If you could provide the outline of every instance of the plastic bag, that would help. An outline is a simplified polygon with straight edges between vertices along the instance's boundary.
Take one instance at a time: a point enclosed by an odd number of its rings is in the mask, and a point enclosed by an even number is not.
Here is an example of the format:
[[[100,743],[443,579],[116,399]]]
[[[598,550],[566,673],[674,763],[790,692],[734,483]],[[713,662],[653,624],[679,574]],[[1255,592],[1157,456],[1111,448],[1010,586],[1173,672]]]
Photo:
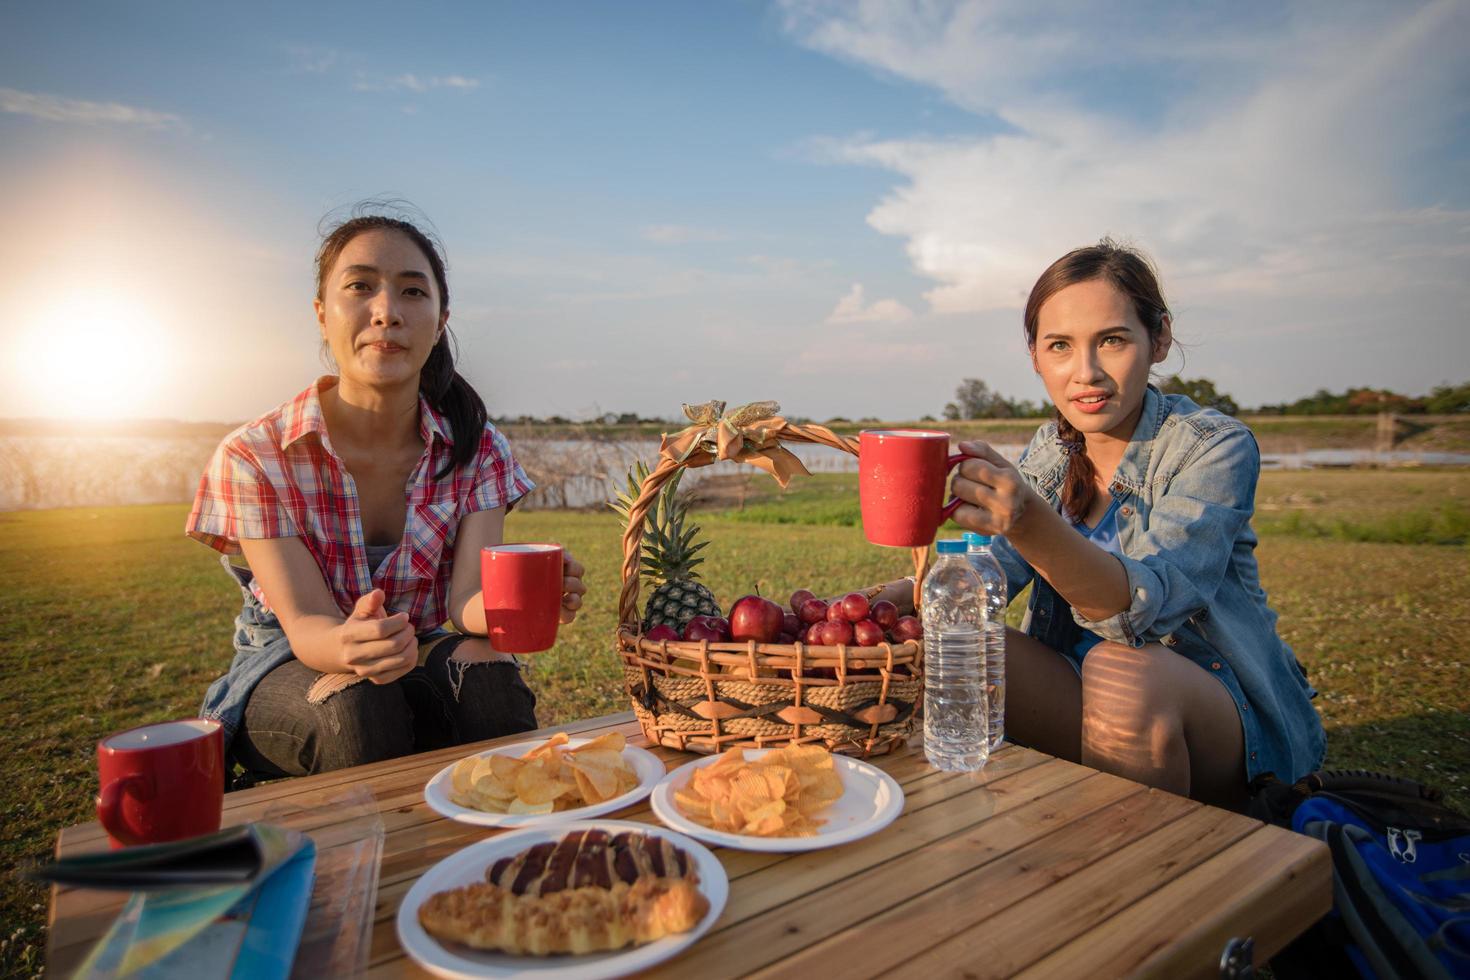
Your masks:
[[[375,796],[361,784],[328,791],[307,808],[295,802],[273,805],[262,817],[268,822],[304,832],[312,838],[317,848],[316,876],[309,911],[291,974],[293,978],[347,977],[361,975],[367,968],[385,833]]]

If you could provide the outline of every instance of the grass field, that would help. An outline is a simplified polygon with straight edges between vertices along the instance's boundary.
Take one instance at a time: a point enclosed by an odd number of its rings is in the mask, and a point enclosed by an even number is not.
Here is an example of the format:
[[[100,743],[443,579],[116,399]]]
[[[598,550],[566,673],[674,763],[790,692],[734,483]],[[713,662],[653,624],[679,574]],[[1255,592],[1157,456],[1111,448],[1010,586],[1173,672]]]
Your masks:
[[[207,549],[183,537],[184,505],[0,513],[0,644],[4,699],[0,713],[1,809],[5,830],[0,858],[7,870],[48,852],[59,827],[91,818],[96,739],[113,730],[195,712],[204,688],[230,661],[230,624],[240,597]],[[1458,471],[1266,472],[1261,481],[1257,517],[1263,578],[1284,630],[1321,694],[1317,703],[1329,731],[1329,766],[1383,769],[1441,786],[1461,810],[1470,805],[1470,472]],[[755,588],[775,596],[805,585],[823,595],[908,572],[899,553],[866,545],[857,526],[853,476],[821,476],[784,495],[761,476],[742,510],[709,510],[699,516],[710,539],[704,578],[725,601]],[[589,595],[585,615],[564,631],[556,651],[537,658],[531,674],[543,725],[624,708],[611,641],[616,615],[620,534],[610,513],[513,513],[507,524],[511,540],[561,540],[587,564]],[[36,973],[44,950],[45,891],[7,876],[0,892],[0,975]]]

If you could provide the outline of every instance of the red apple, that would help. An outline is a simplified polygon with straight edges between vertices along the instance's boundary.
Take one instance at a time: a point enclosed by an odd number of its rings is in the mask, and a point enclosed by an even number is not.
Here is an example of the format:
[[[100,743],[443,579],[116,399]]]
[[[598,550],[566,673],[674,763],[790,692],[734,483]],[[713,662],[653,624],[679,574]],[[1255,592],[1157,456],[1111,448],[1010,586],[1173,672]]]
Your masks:
[[[783,614],[782,632],[787,634],[796,635],[803,627],[801,620],[793,613],[788,612]]]
[[[798,611],[798,615],[802,622],[809,625],[823,621],[827,618],[828,604],[822,600],[814,597],[804,602]]]
[[[871,604],[870,618],[885,630],[892,630],[899,618],[898,607],[892,602],[888,600],[879,600]]]
[[[869,602],[866,596],[860,593],[849,593],[840,600],[844,615],[849,622],[856,623],[868,618],[870,609]]]
[[[754,640],[758,642],[772,642],[782,630],[784,611],[776,603],[757,595],[746,595],[737,600],[730,609],[730,637],[737,641]]]
[[[835,599],[828,608],[826,614],[826,618],[828,622],[848,622],[841,598]]]
[[[865,647],[874,647],[883,642],[883,628],[871,620],[862,620],[853,625],[854,635],[857,645]]]
[[[830,622],[825,629],[824,636],[828,645],[849,644],[853,643],[854,637],[853,624],[845,620]]]
[[[793,612],[799,614],[804,603],[810,600],[817,598],[815,594],[809,590],[805,589],[799,589],[792,593],[790,601],[790,607]]]
[[[729,620],[723,617],[715,616],[707,616],[706,618],[710,623],[721,635],[723,640],[729,640],[731,635],[731,628]]]
[[[701,640],[706,640],[712,643],[725,641],[726,637],[716,623],[714,617],[704,616],[696,616],[686,624],[683,637],[686,641],[697,642]]]
[[[902,616],[898,620],[892,631],[896,641],[901,642],[922,639],[923,629],[920,620],[913,616]]]
[[[644,634],[644,638],[651,641],[672,640],[676,641],[681,639],[678,631],[668,624],[658,624],[650,629]]]

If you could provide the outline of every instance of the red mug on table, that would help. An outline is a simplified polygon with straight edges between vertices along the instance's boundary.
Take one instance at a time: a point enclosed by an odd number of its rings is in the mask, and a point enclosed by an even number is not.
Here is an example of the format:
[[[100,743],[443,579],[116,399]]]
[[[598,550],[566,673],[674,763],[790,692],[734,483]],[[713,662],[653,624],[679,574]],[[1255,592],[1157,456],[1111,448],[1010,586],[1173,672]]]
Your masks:
[[[951,517],[962,501],[955,498],[944,504],[945,485],[950,471],[967,457],[963,454],[949,454],[949,433],[934,430],[898,429],[861,431],[859,451],[861,516],[865,535],[872,544],[924,548],[932,543],[940,526]]]
[[[504,653],[530,653],[548,650],[554,645],[562,606],[564,575],[564,552],[560,545],[529,543],[496,545],[483,548],[481,555],[481,580],[488,638],[492,649]]]
[[[215,832],[220,828],[224,782],[223,736],[220,723],[204,719],[189,719],[142,726],[106,737],[97,744],[100,791],[97,801],[97,817],[109,836],[112,848],[177,840]]]

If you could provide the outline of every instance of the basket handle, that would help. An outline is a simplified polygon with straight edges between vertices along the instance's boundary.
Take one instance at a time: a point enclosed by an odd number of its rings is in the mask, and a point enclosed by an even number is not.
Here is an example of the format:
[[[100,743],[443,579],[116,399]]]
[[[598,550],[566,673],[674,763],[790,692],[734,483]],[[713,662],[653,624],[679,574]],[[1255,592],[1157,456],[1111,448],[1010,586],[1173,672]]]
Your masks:
[[[636,630],[639,623],[638,606],[640,579],[640,554],[647,514],[653,507],[661,489],[674,473],[689,464],[663,455],[658,464],[645,480],[639,496],[630,509],[627,527],[623,536],[623,557],[619,606],[619,623]],[[798,425],[787,422],[773,433],[777,441],[823,445],[849,453],[855,457],[859,455],[859,443],[856,439],[839,436],[826,427],[817,425]],[[914,609],[918,612],[922,582],[930,561],[930,549],[926,546],[911,548],[916,574],[914,584]]]

